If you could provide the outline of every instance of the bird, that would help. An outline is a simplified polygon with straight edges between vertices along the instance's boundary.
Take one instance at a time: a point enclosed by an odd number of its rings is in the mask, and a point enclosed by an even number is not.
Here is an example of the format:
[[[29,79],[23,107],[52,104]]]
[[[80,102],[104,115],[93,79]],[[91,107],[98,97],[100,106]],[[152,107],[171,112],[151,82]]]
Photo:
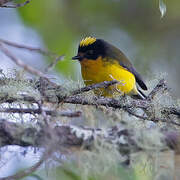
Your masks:
[[[99,90],[95,89],[94,92],[97,96],[112,97],[119,95],[128,95],[136,99],[146,99],[146,95],[139,89],[147,90],[147,87],[143,80],[141,76],[136,70],[132,64],[122,51],[113,45],[106,41],[102,39],[97,39],[94,37],[86,37],[79,42],[78,52],[76,56],[72,57],[73,60],[79,60],[81,67],[81,72],[85,85],[90,85],[106,81],[118,80],[118,83],[107,87],[108,88],[100,88]]]

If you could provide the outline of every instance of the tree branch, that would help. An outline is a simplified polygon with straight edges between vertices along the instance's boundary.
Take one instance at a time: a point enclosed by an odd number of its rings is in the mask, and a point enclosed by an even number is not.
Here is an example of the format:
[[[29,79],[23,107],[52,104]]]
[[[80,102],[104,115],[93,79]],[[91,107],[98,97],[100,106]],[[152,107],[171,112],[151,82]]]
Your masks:
[[[143,148],[138,145],[139,143],[135,141],[136,132],[132,129],[128,129],[125,125],[119,124],[119,125],[106,129],[99,129],[82,127],[67,125],[63,125],[55,126],[52,130],[54,134],[53,135],[54,139],[51,139],[51,142],[62,147],[71,148],[76,147],[80,147],[83,145],[86,149],[86,145],[93,146],[93,143],[98,140],[104,142],[104,141],[108,143],[117,145],[117,148],[122,150],[122,152],[125,147],[127,153],[127,149],[129,148],[129,151],[139,151]],[[0,147],[7,145],[18,145],[24,147],[30,146],[37,147],[42,147],[46,146],[44,142],[49,142],[50,140],[46,130],[38,127],[23,127],[22,125],[4,120],[1,119],[0,124]],[[178,131],[158,130],[163,136],[156,137],[161,138],[163,137],[162,142],[166,142],[166,144],[172,148],[172,144],[176,145],[179,141],[180,135]],[[150,130],[145,130],[145,128],[143,132],[148,134],[151,133]],[[162,150],[167,147],[162,146]],[[144,136],[144,138],[148,138],[148,136]],[[139,139],[140,141],[143,139]],[[142,140],[145,141],[145,139]]]
[[[167,84],[165,80],[166,79],[161,79],[158,83],[149,94],[147,99],[149,100],[153,100],[153,99],[157,93],[161,90],[167,90],[168,89]]]
[[[1,7],[5,4],[14,0],[0,0],[0,7]]]
[[[27,0],[23,3],[19,3],[14,5],[3,5],[9,2],[14,1],[12,0],[0,0],[0,7],[5,8],[17,8],[22,7],[28,4],[28,2],[29,4],[31,0]]]
[[[8,49],[4,47],[2,43],[0,43],[0,50],[8,57],[17,65],[20,67],[21,67],[27,71],[28,72],[32,74],[36,75],[40,77],[46,78],[47,80],[47,77],[41,72],[30,66],[29,66],[26,64],[21,60],[15,57],[15,55],[11,53]]]
[[[41,111],[41,109],[24,108],[2,108],[4,109],[0,109],[0,112],[3,113],[17,113],[22,114],[20,113],[31,114],[39,114],[43,113]],[[75,112],[68,110],[70,111],[61,111],[61,112],[50,110],[44,110],[46,114],[46,115],[55,116],[59,116],[74,117],[80,117],[82,113],[81,111],[73,111]]]
[[[26,64],[21,60],[17,58],[16,57],[13,53],[11,53],[6,47],[5,48],[1,42],[0,43],[0,49],[6,56],[10,58],[10,60],[12,60],[17,66],[21,67],[28,72],[32,74],[40,77],[44,79],[50,83],[55,85],[55,83],[51,82],[46,76],[45,74],[38,70],[34,68],[33,67]]]
[[[47,102],[54,103],[62,103],[60,104],[66,103],[84,105],[101,106],[110,107],[114,109],[121,109],[133,116],[143,120],[147,120],[157,122],[170,122],[170,123],[175,125],[180,126],[180,122],[172,120],[169,121],[169,116],[168,119],[164,118],[165,111],[167,111],[169,115],[173,114],[177,116],[178,119],[180,112],[178,109],[169,107],[165,107],[159,112],[162,114],[163,118],[157,117],[151,115],[153,111],[154,105],[152,99],[155,95],[157,93],[160,91],[168,89],[167,88],[167,86],[164,80],[160,80],[160,81],[154,89],[150,93],[147,100],[136,100],[132,99],[127,101],[122,96],[121,100],[117,99],[100,97],[88,98],[84,97],[79,94],[80,93],[86,92],[95,88],[107,87],[107,86],[117,82],[116,81],[104,82],[84,87],[84,88],[79,89],[72,91],[69,93],[70,95],[64,95],[64,91],[68,91],[57,85],[56,84],[52,86],[46,79],[42,78],[38,81],[40,82],[40,86],[34,87],[37,88],[41,94],[41,99],[43,99]],[[26,95],[22,95],[24,96],[18,98],[16,97],[12,97],[7,94],[8,95],[1,96],[0,100],[2,104],[4,102],[8,103],[25,101],[29,103],[37,103],[37,101],[34,97],[30,97]],[[30,109],[27,113],[31,113],[35,113],[39,111],[40,110],[34,110]],[[140,109],[146,114],[142,115],[140,114],[135,111],[139,109]],[[47,113],[49,116],[53,112],[47,111]],[[51,93],[50,97],[49,95],[49,90]],[[16,111],[20,112],[22,110],[16,110]],[[3,83],[7,82],[9,82],[4,80]],[[27,111],[27,109],[23,110],[23,111]],[[77,94],[75,95],[71,95],[72,94]],[[78,115],[78,113],[76,114],[74,115]],[[56,99],[56,101],[53,100]]]
[[[71,95],[75,95],[80,94],[84,92],[85,92],[95,89],[102,88],[106,88],[112,85],[119,83],[119,81],[115,80],[111,80],[113,81],[106,81],[99,83],[83,87],[83,88],[78,89],[71,92],[70,93]]]
[[[41,157],[39,161],[29,168],[28,168],[17,173],[13,175],[6,177],[0,178],[0,180],[18,180],[25,177],[29,175],[38,169],[42,164],[43,163],[45,162],[50,155],[50,151],[48,151],[46,150]]]
[[[24,49],[30,51],[36,52],[46,56],[49,56],[57,60],[62,60],[64,56],[58,56],[57,54],[47,50],[42,49],[38,47],[35,47],[24,45],[17,43],[9,41],[2,39],[0,39],[0,42],[9,46],[16,47],[14,48]]]

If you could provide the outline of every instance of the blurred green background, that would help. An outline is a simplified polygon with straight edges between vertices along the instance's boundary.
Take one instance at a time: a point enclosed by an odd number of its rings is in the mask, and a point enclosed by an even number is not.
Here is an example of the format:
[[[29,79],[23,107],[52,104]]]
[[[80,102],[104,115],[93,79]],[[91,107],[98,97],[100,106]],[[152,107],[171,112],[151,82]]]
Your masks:
[[[180,78],[180,58],[180,4],[179,0],[168,1],[163,0],[167,7],[167,12],[162,19],[159,9],[159,0],[152,0],[150,1],[140,0],[71,0],[32,0],[29,4],[24,7],[18,9],[18,12],[25,25],[35,29],[41,37],[46,47],[60,55],[65,54],[66,56],[64,61],[57,64],[57,71],[76,80],[81,78],[78,62],[71,61],[71,57],[76,54],[79,41],[84,37],[89,35],[104,39],[117,46],[122,50],[133,63],[139,72],[144,76],[146,81],[160,76],[165,73],[169,83],[175,93],[179,96],[180,86],[179,80]]]

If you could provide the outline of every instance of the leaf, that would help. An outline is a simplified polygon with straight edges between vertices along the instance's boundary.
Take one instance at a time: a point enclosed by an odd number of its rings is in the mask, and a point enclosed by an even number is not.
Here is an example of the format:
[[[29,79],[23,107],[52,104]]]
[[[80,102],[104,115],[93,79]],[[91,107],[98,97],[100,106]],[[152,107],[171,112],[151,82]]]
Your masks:
[[[161,18],[163,18],[166,12],[166,5],[163,0],[159,0],[159,9],[161,13]]]

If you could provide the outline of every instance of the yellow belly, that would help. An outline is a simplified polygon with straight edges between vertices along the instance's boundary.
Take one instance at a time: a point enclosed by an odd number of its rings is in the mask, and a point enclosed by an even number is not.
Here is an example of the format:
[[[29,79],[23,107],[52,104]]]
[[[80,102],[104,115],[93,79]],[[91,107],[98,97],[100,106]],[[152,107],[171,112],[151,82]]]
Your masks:
[[[109,61],[104,60],[100,57],[96,60],[91,60],[85,59],[80,62],[81,64],[81,70],[83,79],[85,84],[89,85],[102,82],[105,81],[110,81],[114,79],[115,79],[121,82],[120,83],[109,87],[107,89],[103,88],[100,89],[95,91],[96,94],[104,96],[113,96],[113,94],[129,94],[136,89],[136,83],[134,75],[121,66],[120,66],[118,62],[114,60],[107,60]]]

